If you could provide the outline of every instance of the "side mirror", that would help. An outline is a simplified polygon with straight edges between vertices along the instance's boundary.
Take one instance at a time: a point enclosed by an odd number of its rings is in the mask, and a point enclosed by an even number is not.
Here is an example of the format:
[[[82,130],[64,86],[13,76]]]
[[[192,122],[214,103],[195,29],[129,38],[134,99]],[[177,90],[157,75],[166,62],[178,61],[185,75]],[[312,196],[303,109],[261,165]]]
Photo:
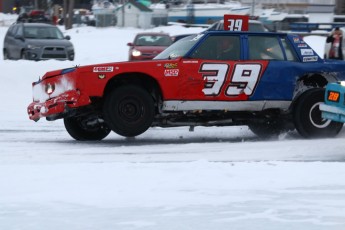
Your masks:
[[[65,37],[66,40],[70,40],[72,38],[68,35],[66,36]]]
[[[135,45],[131,42],[130,42],[126,44],[128,45],[126,46],[130,46],[131,47]]]

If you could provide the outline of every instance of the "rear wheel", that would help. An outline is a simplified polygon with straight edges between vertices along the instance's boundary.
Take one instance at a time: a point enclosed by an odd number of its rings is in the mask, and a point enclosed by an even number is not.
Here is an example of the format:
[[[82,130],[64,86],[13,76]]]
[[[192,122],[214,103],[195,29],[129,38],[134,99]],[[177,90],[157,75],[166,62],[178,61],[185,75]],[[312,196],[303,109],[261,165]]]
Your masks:
[[[328,137],[332,137],[338,134],[343,126],[343,123],[336,122],[322,118],[321,113],[319,106],[324,100],[324,95],[326,90],[318,88],[309,90],[302,95],[298,100],[296,105],[294,109],[294,122],[297,130],[302,136],[307,138]]]
[[[101,140],[105,138],[110,133],[111,129],[101,120],[97,118],[79,117],[71,117],[67,118],[64,118],[64,124],[67,131],[70,135],[72,137],[76,140],[83,141],[88,141]]]
[[[152,124],[155,115],[154,102],[152,97],[147,91],[142,88],[138,86],[123,86],[114,90],[106,97],[104,105],[104,116],[107,123],[111,128],[115,132],[120,135],[127,137],[131,137],[139,135],[146,131]]]
[[[291,125],[287,124],[287,121],[283,121],[276,119],[278,120],[271,120],[263,122],[257,122],[249,123],[248,126],[251,131],[259,137],[261,138],[265,138],[276,137],[280,134],[287,132],[294,129]]]

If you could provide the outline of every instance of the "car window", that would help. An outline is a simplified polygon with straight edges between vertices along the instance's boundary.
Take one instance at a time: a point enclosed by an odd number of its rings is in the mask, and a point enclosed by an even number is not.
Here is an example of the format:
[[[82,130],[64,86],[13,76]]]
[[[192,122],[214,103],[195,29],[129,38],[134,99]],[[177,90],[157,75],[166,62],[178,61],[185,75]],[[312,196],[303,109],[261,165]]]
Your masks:
[[[135,39],[134,44],[138,46],[167,46],[171,45],[172,41],[172,40],[169,36],[165,35],[141,35],[143,36],[139,36]]]
[[[62,33],[58,28],[54,27],[35,27],[29,26],[31,27],[25,27],[24,30],[24,36],[25,38],[36,39],[63,39],[64,37]]]
[[[11,36],[15,36],[17,29],[18,31],[19,25],[14,25],[16,26],[13,26],[10,32]]]
[[[254,32],[264,32],[265,30],[264,26],[260,23],[249,23],[249,31]]]
[[[6,36],[13,36],[13,34],[14,26],[10,26],[7,32]]]
[[[249,49],[249,60],[285,60],[284,57],[278,38],[274,36],[256,36],[252,35],[248,37]]]
[[[214,23],[214,24],[210,26],[207,30],[217,30],[218,26],[220,23]]]
[[[192,58],[201,59],[227,60],[240,60],[240,40],[239,36],[233,35],[223,36],[211,35],[204,40],[193,52],[191,55]]]
[[[286,56],[288,61],[296,61],[298,60],[294,51],[292,47],[286,40],[287,39],[282,38],[281,41],[283,45],[283,47],[285,50]]]
[[[202,34],[198,34],[196,35],[192,35],[179,40],[175,43],[174,43],[162,52],[155,57],[154,59],[176,59],[176,58],[184,56],[204,35]]]
[[[15,32],[15,36],[19,36],[22,37],[23,35],[23,27],[22,26],[18,26],[17,30]]]

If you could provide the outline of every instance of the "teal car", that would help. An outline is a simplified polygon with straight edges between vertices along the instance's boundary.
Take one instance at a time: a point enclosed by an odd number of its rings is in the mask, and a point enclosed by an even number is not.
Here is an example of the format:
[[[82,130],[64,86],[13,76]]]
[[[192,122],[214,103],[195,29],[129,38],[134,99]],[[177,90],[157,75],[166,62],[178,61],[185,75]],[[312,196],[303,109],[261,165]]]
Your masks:
[[[333,121],[345,123],[345,81],[341,81],[341,82],[334,83],[330,83],[326,86],[324,103],[320,104],[320,109],[322,113],[322,117],[325,119],[328,119]]]

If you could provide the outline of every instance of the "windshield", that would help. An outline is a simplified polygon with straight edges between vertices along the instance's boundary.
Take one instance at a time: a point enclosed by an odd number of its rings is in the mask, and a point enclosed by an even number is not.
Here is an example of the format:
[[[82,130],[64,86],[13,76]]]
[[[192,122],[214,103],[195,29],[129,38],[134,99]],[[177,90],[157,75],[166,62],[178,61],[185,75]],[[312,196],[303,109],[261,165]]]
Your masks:
[[[160,59],[176,59],[176,58],[184,56],[198,41],[202,36],[203,38],[203,34],[199,34],[197,35],[192,35],[179,40],[175,43],[170,46],[154,58],[155,60]]]
[[[62,33],[58,28],[54,27],[25,27],[24,30],[24,37],[30,39],[64,39],[64,37]]]
[[[134,45],[139,46],[168,46],[172,44],[172,39],[167,35],[139,35],[141,36],[137,36],[134,42]]]

